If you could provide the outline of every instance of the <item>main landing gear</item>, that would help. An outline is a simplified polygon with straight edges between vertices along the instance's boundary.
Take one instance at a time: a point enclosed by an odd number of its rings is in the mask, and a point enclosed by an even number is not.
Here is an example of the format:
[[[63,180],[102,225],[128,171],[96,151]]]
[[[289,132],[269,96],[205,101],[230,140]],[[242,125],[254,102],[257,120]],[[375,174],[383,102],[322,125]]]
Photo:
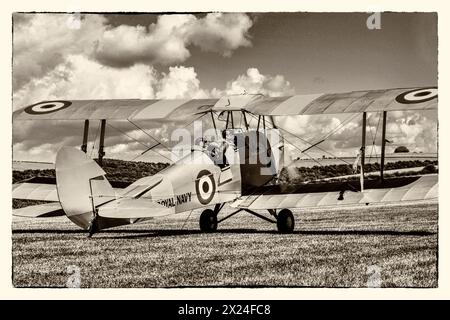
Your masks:
[[[199,223],[201,231],[207,233],[215,232],[219,223],[233,216],[239,212],[244,211],[264,220],[273,223],[277,225],[277,228],[280,233],[292,233],[294,229],[295,225],[295,221],[294,217],[292,213],[289,209],[283,209],[278,212],[274,209],[268,209],[269,213],[277,220],[274,220],[255,212],[249,209],[243,208],[238,209],[222,219],[218,220],[217,216],[221,209],[223,208],[224,204],[216,204],[215,209],[205,209],[201,214]]]
[[[210,209],[205,209],[202,213],[200,217],[200,229],[201,231],[206,233],[215,232],[217,229],[218,222],[217,217],[217,213]]]
[[[295,225],[295,222],[294,217],[292,213],[289,209],[282,209],[278,214],[276,217],[277,219],[277,228],[279,232],[284,233],[292,233],[294,229]]]

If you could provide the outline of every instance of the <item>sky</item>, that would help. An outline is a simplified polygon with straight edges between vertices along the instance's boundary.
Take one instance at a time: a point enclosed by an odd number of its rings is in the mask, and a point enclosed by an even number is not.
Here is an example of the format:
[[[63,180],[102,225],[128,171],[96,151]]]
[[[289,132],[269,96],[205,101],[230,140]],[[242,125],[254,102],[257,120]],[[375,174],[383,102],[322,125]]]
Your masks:
[[[437,16],[432,13],[381,13],[380,29],[369,29],[366,23],[370,13],[218,13],[164,15],[148,14],[26,14],[14,13],[13,18],[13,110],[44,100],[67,99],[155,98],[160,99],[221,97],[229,94],[260,93],[270,96],[406,87],[437,86]],[[53,162],[57,149],[63,145],[80,145],[83,124],[79,122],[36,121],[13,123],[13,160]],[[355,155],[360,146],[361,118],[353,115],[334,116],[303,116],[277,118],[277,124],[310,142],[315,142],[341,124],[347,124],[319,146],[335,156]],[[388,145],[387,153],[399,145],[406,145],[412,152],[437,153],[437,111],[421,112],[390,112],[388,117],[387,136],[393,143]],[[112,125],[131,136],[133,140],[111,127],[107,127],[106,156],[128,160],[135,159],[145,148],[140,142],[151,146],[152,141],[142,132],[126,123],[117,123]],[[372,136],[379,131],[379,114],[368,114],[368,144],[372,144]],[[153,122],[146,130],[156,137],[167,139],[173,127],[165,125],[159,128]],[[97,135],[98,123],[91,123],[89,150],[95,155],[96,147],[93,142]],[[147,161],[166,161],[150,151],[136,160]],[[301,149],[308,146],[291,136],[289,140]],[[324,153],[317,149],[312,151],[313,156],[320,156]],[[379,133],[375,142],[375,151],[379,151]],[[167,156],[170,152],[161,148],[160,153]]]

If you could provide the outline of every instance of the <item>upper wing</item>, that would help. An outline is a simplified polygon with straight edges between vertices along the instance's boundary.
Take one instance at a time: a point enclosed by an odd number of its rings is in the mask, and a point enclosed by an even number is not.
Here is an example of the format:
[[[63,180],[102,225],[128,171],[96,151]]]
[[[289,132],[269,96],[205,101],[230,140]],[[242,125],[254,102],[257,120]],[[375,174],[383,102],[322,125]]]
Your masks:
[[[212,108],[218,99],[187,99],[165,100],[147,100],[131,99],[123,100],[116,99],[112,100],[67,100],[45,101],[34,104],[18,110],[13,113],[13,120],[99,120],[103,119],[108,120],[147,120],[173,118],[206,111]]]
[[[45,101],[34,104],[13,112],[13,120],[83,120],[87,119],[96,120],[149,120],[174,119],[205,112],[212,110],[218,111],[243,110],[260,115],[303,115],[349,113],[388,111],[437,109],[437,87],[419,87],[417,88],[389,89],[362,91],[356,91],[344,93],[316,94],[279,97],[265,97],[261,95],[245,95],[225,97],[218,99],[185,99],[163,100],[141,100],[137,99],[119,100],[67,100]]]
[[[346,192],[338,191],[291,194],[268,194],[244,196],[232,203],[232,207],[255,210],[270,209],[296,208],[313,207],[322,207],[371,203],[380,203],[403,201],[436,199],[438,196],[438,175],[430,174],[421,177],[415,181],[405,186],[399,187],[372,189],[368,189],[363,192],[345,191]]]
[[[260,95],[237,99],[222,98],[212,110],[221,111],[233,109],[245,110],[251,113],[259,115],[271,115],[275,116],[327,114],[371,112],[385,111],[420,110],[437,109],[438,97],[437,87],[418,87],[416,88],[386,89],[380,90],[357,91],[342,93],[312,94],[306,95],[299,95],[283,97],[265,97]]]

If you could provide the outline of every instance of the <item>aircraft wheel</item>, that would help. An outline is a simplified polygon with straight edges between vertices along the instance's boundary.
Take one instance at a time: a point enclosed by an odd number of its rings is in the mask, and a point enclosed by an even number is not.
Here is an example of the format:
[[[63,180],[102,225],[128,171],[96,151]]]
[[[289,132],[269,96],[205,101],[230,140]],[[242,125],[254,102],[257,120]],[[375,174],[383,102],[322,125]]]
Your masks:
[[[295,225],[295,222],[294,217],[292,213],[289,209],[283,209],[278,213],[277,218],[277,227],[279,232],[284,233],[292,233],[294,229]]]
[[[200,230],[203,232],[213,232],[217,230],[217,216],[214,211],[210,209],[205,209],[202,213],[200,217]]]

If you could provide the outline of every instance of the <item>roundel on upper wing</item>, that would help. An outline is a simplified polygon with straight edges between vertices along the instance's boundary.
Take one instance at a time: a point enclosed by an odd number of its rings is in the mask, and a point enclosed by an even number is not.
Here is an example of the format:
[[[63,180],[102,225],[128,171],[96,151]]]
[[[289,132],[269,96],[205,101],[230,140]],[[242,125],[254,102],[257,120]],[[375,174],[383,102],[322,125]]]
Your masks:
[[[58,100],[56,101],[46,101],[31,105],[27,107],[26,107],[24,111],[29,114],[37,115],[42,114],[46,114],[58,111],[64,109],[68,107],[72,104],[70,101]]]
[[[438,97],[438,91],[437,87],[431,87],[429,88],[416,89],[409,91],[405,92],[399,95],[395,98],[398,103],[407,104],[412,104],[425,102],[431,100]]]
[[[211,172],[207,170],[202,170],[198,175],[195,184],[197,197],[200,203],[205,205],[209,203],[213,198],[215,194],[216,188],[215,181],[213,176]]]

